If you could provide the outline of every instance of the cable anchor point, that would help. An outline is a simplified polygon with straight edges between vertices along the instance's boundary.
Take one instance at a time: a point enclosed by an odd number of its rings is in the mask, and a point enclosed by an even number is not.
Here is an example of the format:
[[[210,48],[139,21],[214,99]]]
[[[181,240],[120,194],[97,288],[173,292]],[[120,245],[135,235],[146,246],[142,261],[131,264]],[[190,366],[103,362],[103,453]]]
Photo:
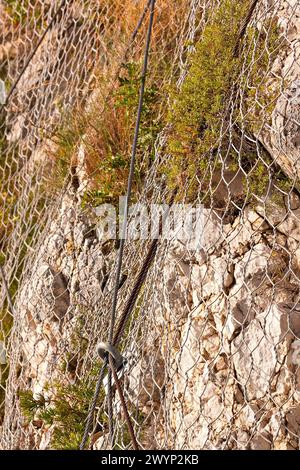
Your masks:
[[[115,367],[118,372],[125,365],[127,361],[125,357],[121,355],[121,354],[116,347],[112,345],[107,342],[99,342],[97,346],[97,353],[103,361],[104,360],[106,359],[108,354],[110,354],[113,358],[115,362]]]

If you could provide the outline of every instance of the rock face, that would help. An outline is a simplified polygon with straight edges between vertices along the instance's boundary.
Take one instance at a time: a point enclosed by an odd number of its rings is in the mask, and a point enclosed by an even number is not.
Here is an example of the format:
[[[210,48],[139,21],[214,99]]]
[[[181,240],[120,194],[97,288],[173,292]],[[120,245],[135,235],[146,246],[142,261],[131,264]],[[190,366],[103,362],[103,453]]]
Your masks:
[[[294,210],[287,212],[283,209],[267,218],[260,215],[260,208],[246,207],[243,213],[230,224],[222,225],[218,216],[209,210],[203,209],[205,230],[198,248],[188,249],[181,243],[174,241],[158,255],[160,275],[146,289],[147,302],[142,305],[143,317],[135,319],[131,339],[125,345],[124,353],[129,361],[124,384],[128,403],[137,404],[140,413],[147,418],[147,429],[143,430],[142,445],[155,448],[229,449],[294,449],[298,447],[300,396],[300,354],[299,249],[291,255],[287,248],[292,241],[300,240],[300,229],[295,224],[300,205],[300,200],[293,195]],[[49,380],[73,379],[82,375],[82,364],[77,359],[81,347],[74,333],[80,324],[80,336],[88,338],[93,343],[93,328],[99,336],[106,321],[95,322],[94,312],[102,310],[106,299],[101,293],[111,261],[107,255],[101,256],[103,248],[76,206],[75,196],[69,195],[64,200],[56,219],[50,224],[49,231],[41,246],[30,282],[25,283],[18,300],[18,350],[16,356],[23,364],[21,375],[14,377],[19,389],[30,388],[36,397],[45,392]],[[6,443],[7,447],[30,447],[47,448],[51,434],[48,428],[31,426],[21,427],[15,388],[7,398],[9,407],[14,402],[17,427]],[[11,413],[3,428],[12,426]],[[62,365],[67,358],[67,372],[62,373]],[[103,439],[95,444],[97,448],[107,441]],[[273,230],[275,222],[281,231]],[[137,334],[141,326],[143,334]]]
[[[145,413],[152,399],[160,407],[162,384],[164,383],[164,399],[163,404],[165,415],[161,420],[161,434],[155,443],[159,448],[167,445],[174,448],[287,449],[298,448],[299,425],[297,419],[300,407],[299,341],[300,333],[300,320],[298,256],[293,256],[290,267],[284,250],[290,234],[272,234],[273,228],[252,209],[246,209],[242,218],[229,225],[223,227],[215,221],[215,225],[205,232],[204,244],[216,240],[206,261],[197,252],[193,253],[194,261],[190,263],[191,253],[182,249],[178,260],[178,246],[170,247],[163,269],[163,278],[169,292],[156,295],[157,304],[156,319],[160,337],[152,350],[153,334],[148,345],[148,363],[142,372],[136,368],[131,370],[132,381],[139,379],[146,387],[138,396]],[[159,378],[150,371],[154,365],[149,359],[154,355],[157,364],[164,363],[164,367],[158,365]],[[289,416],[293,416],[293,429],[286,424]],[[286,219],[287,225],[294,216],[291,212]],[[294,236],[298,238],[300,228]],[[213,215],[207,211],[207,218]]]
[[[299,449],[300,414],[300,199],[297,191],[292,190],[277,202],[270,197],[263,202],[248,203],[226,222],[217,211],[202,207],[203,229],[194,247],[175,240],[161,245],[154,264],[135,310],[122,347],[123,353],[128,360],[123,379],[124,390],[141,447],[149,448],[206,449]],[[113,284],[115,251],[114,247],[99,240],[93,219],[82,211],[80,193],[86,175],[84,171],[84,149],[80,147],[79,190],[67,188],[39,244],[39,250],[28,265],[15,305],[16,315],[10,350],[10,367],[1,445],[5,448],[50,448],[51,429],[35,419],[29,425],[21,413],[18,395],[19,390],[30,389],[36,398],[41,394],[47,397],[49,379],[75,383],[90,374],[95,360],[95,343],[107,337],[109,312],[111,298],[108,294]],[[281,0],[278,12],[278,24],[287,39],[271,72],[289,85],[276,101],[272,114],[272,125],[263,129],[258,137],[285,172],[293,180],[299,176],[299,111],[300,107],[299,54],[300,11],[298,0]],[[133,276],[139,271],[145,250],[134,244],[128,251],[126,260]],[[95,449],[108,448],[106,429],[97,430],[93,437]],[[123,432],[122,447],[128,447],[128,438],[124,437],[122,412],[118,402],[114,409],[118,419],[117,428]],[[122,306],[134,283],[127,282],[120,295]],[[6,352],[0,343],[0,359],[6,360]],[[276,2],[265,0],[262,6],[271,8]]]
[[[284,86],[285,92],[280,94],[276,102],[272,115],[272,122],[270,128],[264,128],[259,137],[264,143],[272,156],[279,164],[284,171],[292,180],[298,181],[300,173],[299,159],[300,151],[300,128],[299,124],[300,114],[300,39],[300,6],[298,0],[276,2],[272,0],[267,2],[269,7],[277,7],[278,22],[278,26],[286,42],[285,46],[280,50],[277,58],[272,67],[272,74],[279,87]],[[272,88],[272,79],[270,85]]]
[[[17,317],[15,319],[16,331],[12,333],[12,342],[14,346],[10,354],[10,386],[6,398],[9,410],[4,419],[3,428],[4,436],[2,442],[6,448],[47,448],[51,436],[48,427],[33,424],[29,426],[19,408],[18,391],[31,390],[36,399],[41,394],[47,397],[53,393],[46,388],[57,381],[62,384],[73,382],[81,376],[84,365],[80,359],[83,351],[87,351],[87,343],[90,342],[91,352],[87,354],[86,367],[90,368],[90,359],[94,361],[95,350],[94,346],[99,337],[93,339],[94,331],[100,334],[99,322],[102,318],[94,312],[100,312],[105,303],[103,288],[106,272],[111,263],[109,253],[104,257],[102,247],[88,217],[84,215],[75,195],[71,191],[63,197],[61,206],[50,222],[46,235],[35,255],[35,259],[30,262],[30,271],[27,275],[15,306]],[[7,425],[9,429],[14,428],[14,434],[5,434]]]

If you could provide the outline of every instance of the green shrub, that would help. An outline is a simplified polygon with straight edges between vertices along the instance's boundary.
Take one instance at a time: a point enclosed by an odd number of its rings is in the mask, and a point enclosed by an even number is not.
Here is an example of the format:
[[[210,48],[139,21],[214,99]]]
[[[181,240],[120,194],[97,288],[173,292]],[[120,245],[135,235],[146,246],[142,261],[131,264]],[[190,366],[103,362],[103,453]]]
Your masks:
[[[201,37],[189,59],[188,72],[182,87],[172,92],[168,119],[171,124],[168,148],[169,158],[162,168],[167,177],[168,186],[172,189],[179,186],[178,198],[183,197],[185,191],[188,198],[192,200],[200,193],[203,202],[211,203],[211,195],[221,182],[221,170],[225,162],[238,172],[240,168],[249,174],[245,179],[244,194],[249,196],[249,191],[261,196],[269,185],[269,177],[277,171],[267,152],[260,147],[260,157],[255,143],[245,142],[238,127],[250,135],[255,132],[270,119],[276,96],[276,88],[269,91],[266,73],[275,57],[279,42],[278,29],[272,20],[266,26],[267,31],[260,32],[250,27],[246,32],[237,54],[236,46],[240,37],[240,28],[250,4],[249,0],[238,2],[234,0],[223,0],[218,10],[205,27]],[[231,122],[236,122],[237,126],[230,126],[230,134],[226,128],[231,114]],[[244,89],[244,95],[241,103],[237,91]],[[261,157],[266,164],[258,164]],[[258,113],[263,107],[263,117]],[[239,110],[243,109],[242,118]],[[268,169],[269,164],[275,168]]]
[[[189,68],[187,76],[180,90],[173,93],[169,115],[169,120],[172,125],[168,149],[171,155],[171,160],[164,169],[172,186],[184,183],[189,176],[197,174],[199,166],[207,161],[211,150],[216,144],[219,137],[222,119],[224,115],[225,100],[238,73],[238,67],[239,59],[233,56],[233,52],[236,42],[241,18],[245,9],[245,3],[241,4],[231,0],[227,0],[222,3],[213,20],[207,24],[199,41],[189,60]]]
[[[28,390],[19,392],[20,404],[24,416],[30,421],[37,419],[42,420],[47,426],[53,426],[53,430],[51,442],[51,449],[63,449],[67,450],[74,449],[78,449],[83,436],[87,414],[88,414],[89,406],[94,394],[95,385],[96,369],[91,374],[91,380],[83,380],[77,383],[69,384],[64,385],[58,382],[53,383],[47,386],[47,393],[51,392],[51,398],[46,398],[41,393],[38,397],[34,397],[32,392]],[[101,418],[101,422],[104,426],[106,422],[105,414]],[[104,400],[104,391],[99,398],[99,404]]]

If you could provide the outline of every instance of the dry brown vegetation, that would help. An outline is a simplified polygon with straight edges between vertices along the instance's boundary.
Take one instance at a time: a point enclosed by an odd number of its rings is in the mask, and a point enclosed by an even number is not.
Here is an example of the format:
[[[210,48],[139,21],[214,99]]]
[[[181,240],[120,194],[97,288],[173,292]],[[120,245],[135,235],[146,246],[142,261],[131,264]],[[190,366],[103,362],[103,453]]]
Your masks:
[[[89,201],[97,194],[97,203],[99,199],[111,200],[125,192],[141,76],[143,53],[147,28],[147,21],[145,21],[134,42],[130,45],[130,38],[145,5],[127,0],[121,5],[119,1],[109,2],[107,9],[111,26],[103,32],[103,43],[105,43],[105,60],[95,73],[94,93],[88,101],[75,108],[65,118],[53,138],[56,143],[55,149],[51,152],[53,157],[55,181],[50,186],[60,186],[68,174],[70,176],[78,162],[76,157],[80,144],[84,149],[84,166],[89,183],[87,190]],[[158,2],[151,45],[150,60],[139,144],[136,178],[136,188],[142,180],[143,175],[151,163],[154,142],[163,122],[163,118],[166,107],[167,93],[166,84],[172,79],[176,79],[176,72],[173,68],[179,35],[184,33],[183,21],[188,0],[179,0],[175,8],[167,1]],[[113,29],[113,38],[110,36]]]

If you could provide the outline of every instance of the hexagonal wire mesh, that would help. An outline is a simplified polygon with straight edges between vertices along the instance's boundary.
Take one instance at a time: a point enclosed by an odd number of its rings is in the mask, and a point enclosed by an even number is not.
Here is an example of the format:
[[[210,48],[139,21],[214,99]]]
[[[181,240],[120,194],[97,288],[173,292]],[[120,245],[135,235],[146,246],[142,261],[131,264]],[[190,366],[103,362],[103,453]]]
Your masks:
[[[213,449],[299,448],[300,407],[299,402],[299,207],[299,3],[293,0],[234,1],[230,0],[178,0],[175,7],[166,0],[157,0],[133,191],[134,199],[146,206],[168,202],[173,189],[177,188],[176,203],[200,209],[202,226],[195,239],[173,235],[159,243],[157,253],[124,332],[120,348],[127,361],[120,381],[140,448]],[[74,0],[58,1],[13,0],[1,2],[1,76],[3,105],[1,112],[1,222],[0,237],[1,285],[1,399],[3,404],[1,442],[2,448],[78,448],[83,435],[85,421],[101,363],[95,351],[98,340],[107,340],[119,242],[99,237],[97,207],[108,202],[116,205],[125,190],[148,20],[145,1]],[[132,444],[117,393],[113,397],[113,437],[108,435],[107,386],[101,389],[88,446],[95,448],[131,449]],[[126,239],[117,315],[119,319],[143,263],[150,241]]]

